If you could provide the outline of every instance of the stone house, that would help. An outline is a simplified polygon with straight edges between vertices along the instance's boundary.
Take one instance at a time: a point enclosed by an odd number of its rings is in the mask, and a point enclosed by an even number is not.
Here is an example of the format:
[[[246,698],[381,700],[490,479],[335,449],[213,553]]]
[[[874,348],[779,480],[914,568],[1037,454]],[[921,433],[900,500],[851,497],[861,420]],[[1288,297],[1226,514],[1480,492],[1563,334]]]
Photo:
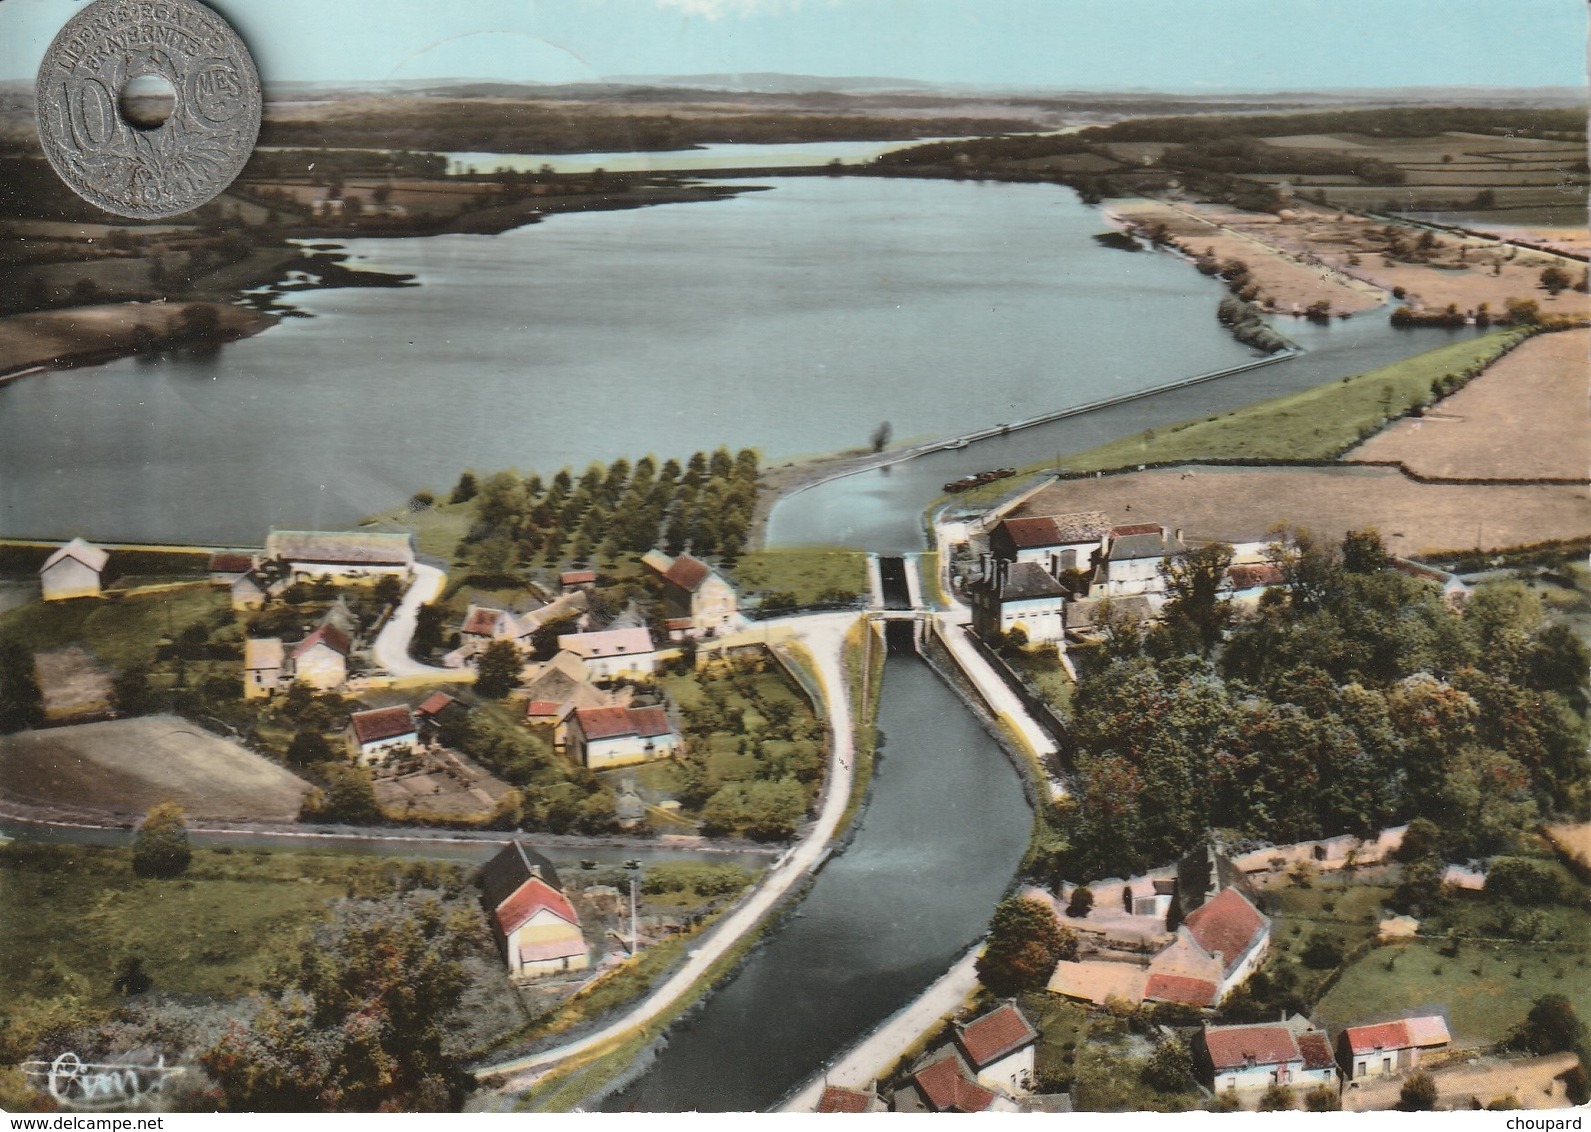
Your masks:
[[[1170,532],[1159,524],[1141,524],[1111,528],[1103,541],[1091,583],[1090,596],[1098,598],[1162,594],[1166,588],[1158,570],[1162,560],[1184,554],[1186,550],[1181,531]]]
[[[351,642],[346,633],[332,624],[323,624],[298,643],[292,650],[292,679],[305,683],[321,692],[335,691],[346,683]]]
[[[567,897],[551,862],[515,839],[482,866],[480,877],[484,905],[511,975],[530,978],[583,970],[590,966],[590,954],[576,909]]]
[[[285,663],[285,646],[279,638],[250,638],[245,640],[244,651],[244,699],[269,698],[280,686]]]
[[[353,713],[345,732],[345,741],[352,759],[363,766],[383,764],[395,753],[401,753],[415,748],[419,742],[418,725],[414,715],[406,705]]]
[[[101,595],[102,576],[109,558],[108,553],[80,538],[75,538],[49,556],[39,570],[43,601],[54,601]]]
[[[1192,1043],[1195,1067],[1203,1084],[1217,1092],[1237,1092],[1262,1091],[1274,1085],[1306,1090],[1322,1085],[1334,1087],[1339,1082],[1328,1036],[1297,1014],[1286,1022],[1251,1025],[1205,1026]]]
[[[686,553],[672,559],[661,551],[653,550],[643,557],[643,562],[659,578],[666,612],[673,619],[689,618],[694,634],[709,636],[735,627],[738,617],[738,600],[735,590],[707,564]]]
[[[649,679],[655,671],[656,651],[649,631],[644,627],[630,628],[558,636],[558,648],[574,654],[587,664],[594,680],[609,680],[621,678]]]
[[[671,756],[679,746],[680,738],[671,725],[663,707],[636,708],[611,707],[575,710],[568,720],[567,749],[582,765],[594,770],[643,762]]]
[[[1069,595],[1061,584],[1036,562],[1014,562],[993,559],[988,565],[989,573],[969,587],[973,629],[985,641],[994,642],[1003,634],[1019,628],[1025,633],[1029,642],[1060,642],[1065,636],[1064,609]]]
[[[1394,1076],[1410,1071],[1420,1064],[1421,1059],[1450,1045],[1451,1039],[1445,1018],[1439,1015],[1425,1015],[1376,1024],[1349,1027],[1339,1036],[1337,1058],[1346,1079],[1355,1081],[1384,1076]]]
[[[1009,562],[1036,563],[1053,576],[1067,570],[1089,570],[1110,527],[1107,517],[1098,511],[1049,516],[1038,516],[1004,519],[989,534],[989,551],[995,559]]]

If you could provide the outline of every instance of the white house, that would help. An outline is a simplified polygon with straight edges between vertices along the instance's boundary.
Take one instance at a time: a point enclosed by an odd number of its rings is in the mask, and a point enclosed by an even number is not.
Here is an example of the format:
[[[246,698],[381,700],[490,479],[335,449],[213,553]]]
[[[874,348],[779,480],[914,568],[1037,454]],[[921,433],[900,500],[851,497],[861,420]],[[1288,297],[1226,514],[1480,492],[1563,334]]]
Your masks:
[[[347,659],[351,650],[351,642],[345,633],[334,625],[326,624],[316,629],[295,646],[292,652],[292,677],[322,692],[335,690],[343,685],[347,678]]]
[[[638,627],[587,633],[561,635],[558,639],[558,648],[574,653],[589,666],[594,680],[605,680],[626,677],[645,679],[654,673],[656,662],[655,648],[649,631],[644,627]]]
[[[1347,1028],[1339,1037],[1338,1058],[1346,1078],[1354,1081],[1377,1077],[1398,1075],[1416,1067],[1423,1056],[1447,1047],[1451,1040],[1445,1019],[1438,1015],[1425,1015],[1383,1023]]]
[[[1103,541],[1089,593],[1094,597],[1117,597],[1163,593],[1165,588],[1159,569],[1161,560],[1186,553],[1180,530],[1172,533],[1158,523],[1113,527]]]
[[[677,748],[680,741],[662,708],[606,707],[576,710],[568,717],[567,736],[568,749],[586,768],[597,769],[627,765],[671,756]]]
[[[250,638],[245,640],[244,655],[244,699],[267,698],[275,692],[279,685],[285,663],[285,649],[282,640],[274,638]]]
[[[1014,1003],[1009,1002],[967,1024],[956,1024],[954,1038],[957,1046],[973,1072],[976,1083],[986,1088],[1012,1096],[1018,1096],[1032,1091],[1035,1067],[1035,1051],[1039,1035]]]
[[[1307,1090],[1321,1085],[1334,1086],[1337,1082],[1337,1073],[1327,1033],[1312,1027],[1305,1019],[1298,1016],[1287,1022],[1250,1025],[1206,1026],[1195,1042],[1195,1060],[1205,1083],[1218,1092],[1262,1091],[1274,1085]]]
[[[1068,591],[1037,562],[990,561],[990,574],[969,586],[974,631],[986,640],[993,640],[999,635],[1020,628],[1031,642],[1052,642],[1064,640],[1066,629],[1063,615]]]
[[[345,735],[350,755],[360,765],[373,765],[384,763],[393,754],[414,748],[419,742],[418,726],[415,717],[407,705],[352,713]]]
[[[101,592],[101,577],[109,558],[108,553],[80,538],[75,538],[48,557],[39,572],[44,601],[64,600],[89,596],[99,596]]]
[[[408,578],[412,573],[415,561],[411,534],[372,532],[315,532],[272,531],[266,539],[265,557],[284,564],[290,576],[299,581],[323,577],[338,581],[349,581],[386,575]]]

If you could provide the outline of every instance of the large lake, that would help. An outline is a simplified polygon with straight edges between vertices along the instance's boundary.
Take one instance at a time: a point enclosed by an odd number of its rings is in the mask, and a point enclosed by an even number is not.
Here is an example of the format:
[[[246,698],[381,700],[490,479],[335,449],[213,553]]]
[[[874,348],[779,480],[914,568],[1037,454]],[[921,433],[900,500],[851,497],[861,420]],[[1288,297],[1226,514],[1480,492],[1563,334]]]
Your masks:
[[[721,444],[758,446],[773,460],[858,445],[885,419],[898,440],[954,433],[1242,362],[1250,356],[1214,320],[1220,288],[1171,256],[1110,251],[1089,238],[1104,227],[1100,214],[1060,187],[845,178],[788,178],[730,201],[562,216],[502,235],[351,241],[351,252],[369,266],[417,274],[421,287],[304,292],[293,301],[310,314],[211,355],[43,374],[0,388],[0,534],[256,544],[270,526],[339,528],[424,488],[445,492],[463,468],[544,470],[654,451],[663,457]]]

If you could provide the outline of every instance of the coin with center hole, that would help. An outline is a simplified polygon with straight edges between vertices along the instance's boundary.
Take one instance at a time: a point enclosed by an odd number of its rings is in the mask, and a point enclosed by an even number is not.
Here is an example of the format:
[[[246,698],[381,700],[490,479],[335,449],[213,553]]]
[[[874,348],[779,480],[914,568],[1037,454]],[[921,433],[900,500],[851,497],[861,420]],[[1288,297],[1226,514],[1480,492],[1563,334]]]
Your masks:
[[[246,46],[223,18],[195,0],[98,0],[66,23],[47,51],[36,82],[38,133],[46,156],[63,181],[88,202],[108,212],[136,219],[159,219],[184,214],[215,198],[237,177],[253,151],[261,120],[262,102],[259,78]],[[124,107],[138,98],[139,82],[168,87],[173,100],[165,120],[139,113],[131,121]]]

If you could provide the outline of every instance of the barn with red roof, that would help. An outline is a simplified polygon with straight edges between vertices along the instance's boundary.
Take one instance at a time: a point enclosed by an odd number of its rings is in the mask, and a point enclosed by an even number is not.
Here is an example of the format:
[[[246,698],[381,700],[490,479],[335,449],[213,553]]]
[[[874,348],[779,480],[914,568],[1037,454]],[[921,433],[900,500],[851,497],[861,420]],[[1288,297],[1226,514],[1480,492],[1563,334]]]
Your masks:
[[[663,707],[603,707],[577,710],[568,718],[567,737],[568,749],[586,768],[597,769],[634,764],[672,755],[679,745],[679,737]]]
[[[734,588],[706,563],[688,554],[672,558],[657,549],[644,556],[642,562],[656,575],[668,616],[673,619],[689,619],[692,635],[709,636],[734,628],[738,622],[738,600]]]
[[[1218,1092],[1264,1090],[1274,1085],[1309,1089],[1321,1085],[1336,1086],[1337,1076],[1326,1034],[1297,1014],[1290,1019],[1275,1023],[1220,1026],[1207,1025],[1195,1039],[1193,1051],[1196,1067],[1204,1083]]]
[[[1440,1015],[1424,1015],[1346,1028],[1338,1039],[1338,1059],[1346,1078],[1353,1080],[1401,1074],[1417,1067],[1422,1056],[1449,1046],[1451,1039],[1446,1020]]]

